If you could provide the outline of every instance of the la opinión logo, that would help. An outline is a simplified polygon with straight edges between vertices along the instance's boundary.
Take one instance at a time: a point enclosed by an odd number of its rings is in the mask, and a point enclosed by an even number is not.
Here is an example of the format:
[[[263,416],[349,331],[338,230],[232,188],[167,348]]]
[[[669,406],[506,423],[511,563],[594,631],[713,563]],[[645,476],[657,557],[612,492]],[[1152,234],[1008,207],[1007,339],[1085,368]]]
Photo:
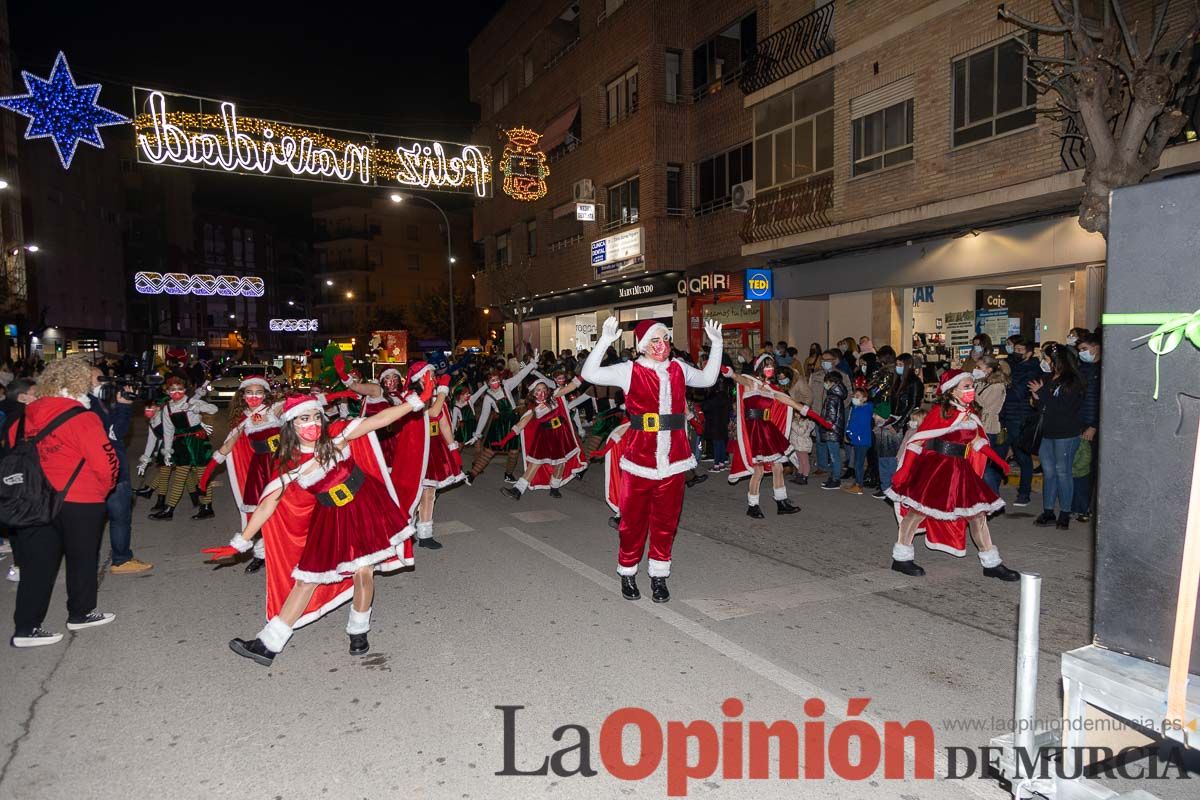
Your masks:
[[[854,782],[881,776],[886,779],[935,778],[935,747],[933,727],[926,721],[884,722],[881,730],[860,717],[871,700],[867,698],[850,698],[845,720],[831,726],[825,722],[826,704],[818,698],[810,698],[802,705],[807,719],[799,723],[788,720],[743,720],[744,702],[730,697],[719,707],[725,718],[716,723],[704,720],[662,722],[653,712],[636,706],[614,710],[600,724],[598,738],[599,766],[611,776],[624,781],[643,781],[665,768],[668,796],[687,796],[690,782],[718,775],[725,780],[753,779],[820,780],[831,776]],[[496,705],[502,716],[504,764],[497,776],[596,777],[593,736],[587,725],[566,723],[551,731],[552,751],[542,750],[540,763],[526,749],[518,756],[518,714],[526,705]],[[627,762],[622,748],[627,736],[638,742],[636,759]],[[777,755],[774,766],[771,757],[773,747]]]

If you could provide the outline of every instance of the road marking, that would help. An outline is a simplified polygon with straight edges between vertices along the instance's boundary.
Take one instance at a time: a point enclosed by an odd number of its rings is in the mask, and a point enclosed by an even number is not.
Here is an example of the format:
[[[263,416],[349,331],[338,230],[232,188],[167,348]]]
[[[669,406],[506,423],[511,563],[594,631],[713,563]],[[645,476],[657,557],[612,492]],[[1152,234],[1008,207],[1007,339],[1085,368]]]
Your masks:
[[[848,707],[848,698],[821,688],[690,619],[660,604],[649,602],[644,599],[630,605],[658,619],[801,699],[818,698],[825,702],[828,718],[840,721],[848,718],[837,711]],[[594,583],[609,593],[619,594],[619,584],[616,574],[604,574],[545,542],[513,527],[501,527],[501,532]],[[989,790],[972,780],[965,780],[958,783],[962,789],[984,800],[995,800],[1004,796],[996,786]],[[935,750],[934,757],[936,774],[943,776],[949,774],[949,765],[942,751]],[[884,720],[870,713],[861,713],[853,718],[868,722],[878,731],[883,731]],[[908,778],[901,783],[926,783]],[[945,778],[939,778],[938,783],[945,783]]]
[[[435,535],[444,535],[458,533],[472,532],[476,529],[464,522],[453,520],[455,521],[447,521],[443,522],[435,521],[434,526]]]
[[[525,523],[539,523],[559,521],[567,519],[566,515],[553,510],[538,510],[536,511],[513,512],[512,516]]]

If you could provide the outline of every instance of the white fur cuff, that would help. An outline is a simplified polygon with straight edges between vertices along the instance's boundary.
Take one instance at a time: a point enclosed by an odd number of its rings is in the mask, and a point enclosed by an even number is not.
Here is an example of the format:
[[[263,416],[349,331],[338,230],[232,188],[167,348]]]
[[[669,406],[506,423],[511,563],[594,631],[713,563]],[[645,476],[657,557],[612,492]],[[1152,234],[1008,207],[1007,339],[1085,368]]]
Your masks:
[[[978,555],[981,565],[985,568],[993,568],[1001,565],[1002,561],[998,548],[994,547],[989,550],[983,551],[979,551]]]
[[[773,488],[773,496],[776,501],[781,501],[786,500],[788,496],[786,487],[781,487],[777,488]]]
[[[269,620],[263,629],[258,633],[257,637],[272,653],[279,653],[290,639],[293,631],[282,619],[277,616]]]
[[[617,569],[617,574],[621,576],[633,576],[637,574],[638,570],[638,565],[625,566],[618,564]]]
[[[519,478],[514,485],[514,489],[523,494],[527,491],[529,487],[529,483],[523,478]]]
[[[224,463],[227,457],[225,454],[218,450],[213,452],[212,460],[216,463],[220,464]]]
[[[416,534],[418,539],[429,539],[433,537],[433,525],[432,521],[419,521],[416,526]]]
[[[913,561],[915,558],[915,550],[913,546],[896,543],[893,547],[892,555],[894,560],[899,561]]]
[[[240,553],[244,553],[248,551],[253,547],[253,543],[249,540],[245,539],[240,533],[236,533],[231,539],[229,545]]]
[[[408,403],[414,411],[418,411],[422,410],[426,407],[424,402],[421,400],[420,396],[414,393],[407,400]]]
[[[254,557],[260,559],[265,560],[265,547],[264,540],[260,537],[253,541],[253,545]]]
[[[371,608],[361,612],[351,607],[348,622],[346,628],[347,634],[360,634],[367,633],[370,628]]]
[[[747,501],[750,506],[759,506],[759,495],[755,494],[747,494]]]
[[[671,561],[660,561],[649,558],[647,572],[650,577],[669,577],[671,568]]]

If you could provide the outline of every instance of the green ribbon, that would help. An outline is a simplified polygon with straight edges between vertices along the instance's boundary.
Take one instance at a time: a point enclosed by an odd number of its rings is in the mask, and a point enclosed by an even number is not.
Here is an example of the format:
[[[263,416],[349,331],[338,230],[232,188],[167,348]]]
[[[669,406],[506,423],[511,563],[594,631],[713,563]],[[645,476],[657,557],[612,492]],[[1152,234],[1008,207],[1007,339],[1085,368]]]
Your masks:
[[[1153,332],[1133,339],[1133,343],[1147,339],[1148,348],[1156,354],[1155,369],[1155,386],[1153,399],[1159,399],[1160,369],[1161,356],[1174,351],[1186,337],[1195,347],[1200,348],[1200,310],[1190,313],[1134,313],[1102,314],[1102,325],[1153,325],[1157,326]]]

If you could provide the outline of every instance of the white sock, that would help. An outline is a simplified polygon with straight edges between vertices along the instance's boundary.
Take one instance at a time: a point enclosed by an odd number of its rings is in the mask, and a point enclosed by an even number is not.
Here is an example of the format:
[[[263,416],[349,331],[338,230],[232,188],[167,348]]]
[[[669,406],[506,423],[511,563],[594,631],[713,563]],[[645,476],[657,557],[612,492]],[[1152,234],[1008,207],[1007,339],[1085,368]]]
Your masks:
[[[522,494],[529,489],[529,484],[524,477],[518,479],[513,486],[516,490]]]
[[[748,494],[747,497],[748,504],[753,507],[759,505],[759,494]]]
[[[254,557],[260,559],[265,560],[265,546],[264,541],[260,535],[254,542],[253,551]]]
[[[915,558],[915,548],[911,545],[904,545],[898,542],[894,545],[892,554],[895,561],[913,561]]]
[[[363,634],[368,632],[370,627],[370,621],[372,609],[370,607],[365,611],[358,611],[351,606],[346,631],[349,634]]]
[[[433,525],[432,521],[419,521],[416,526],[417,538],[420,539],[428,539],[433,538]]]
[[[775,501],[780,501],[787,500],[788,496],[786,487],[780,487],[776,488],[773,488],[773,493]]]
[[[291,637],[294,629],[277,616],[270,619],[256,637],[273,653],[280,653]]]
[[[993,546],[990,550],[983,551],[979,551],[978,555],[981,565],[985,568],[992,568],[1000,565],[1003,562],[997,548]]]

